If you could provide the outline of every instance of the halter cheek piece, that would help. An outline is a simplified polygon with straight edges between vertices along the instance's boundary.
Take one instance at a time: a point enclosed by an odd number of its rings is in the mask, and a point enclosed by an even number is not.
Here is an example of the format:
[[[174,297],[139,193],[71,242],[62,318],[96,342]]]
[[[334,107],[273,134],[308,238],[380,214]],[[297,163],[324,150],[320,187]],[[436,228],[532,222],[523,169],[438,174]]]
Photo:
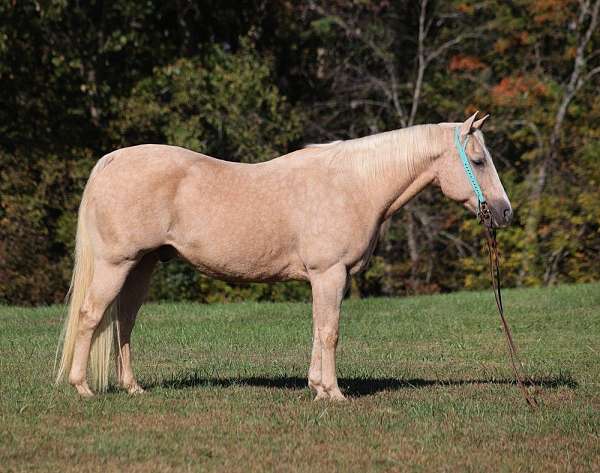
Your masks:
[[[468,156],[466,152],[466,148],[469,138],[468,134],[463,144],[460,139],[460,127],[455,127],[454,139],[456,148],[462,161],[465,172],[478,201],[478,209],[477,214],[480,221],[482,223],[489,228],[492,226],[492,215],[477,179],[474,173]]]

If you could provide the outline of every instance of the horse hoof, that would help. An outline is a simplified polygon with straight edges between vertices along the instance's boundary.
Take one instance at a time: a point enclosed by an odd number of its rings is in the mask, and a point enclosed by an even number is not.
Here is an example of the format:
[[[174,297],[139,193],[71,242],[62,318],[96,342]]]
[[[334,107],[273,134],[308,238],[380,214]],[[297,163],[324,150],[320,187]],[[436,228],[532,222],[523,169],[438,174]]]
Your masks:
[[[314,401],[321,401],[328,400],[330,399],[329,394],[326,393],[328,392],[323,391],[319,391],[316,395],[314,399]]]
[[[338,390],[339,391],[336,391],[329,393],[329,398],[331,401],[342,402],[340,401],[345,401],[347,400],[345,396]]]
[[[74,386],[81,398],[90,398],[94,397],[94,394],[89,387],[85,381],[84,383],[76,384]]]
[[[336,388],[329,390],[328,393],[329,399],[332,401],[345,401],[346,399],[345,397],[337,387]]]
[[[128,394],[133,395],[137,395],[145,393],[145,390],[140,386],[137,383],[133,385],[128,387],[127,390]]]

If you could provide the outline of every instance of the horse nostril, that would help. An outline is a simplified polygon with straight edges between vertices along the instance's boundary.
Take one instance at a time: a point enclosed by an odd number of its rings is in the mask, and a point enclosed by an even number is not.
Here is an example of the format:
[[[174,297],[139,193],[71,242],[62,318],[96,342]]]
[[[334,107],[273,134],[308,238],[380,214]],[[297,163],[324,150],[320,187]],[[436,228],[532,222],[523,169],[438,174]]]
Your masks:
[[[504,215],[505,222],[508,223],[512,220],[512,211],[510,208],[506,208],[503,213]]]

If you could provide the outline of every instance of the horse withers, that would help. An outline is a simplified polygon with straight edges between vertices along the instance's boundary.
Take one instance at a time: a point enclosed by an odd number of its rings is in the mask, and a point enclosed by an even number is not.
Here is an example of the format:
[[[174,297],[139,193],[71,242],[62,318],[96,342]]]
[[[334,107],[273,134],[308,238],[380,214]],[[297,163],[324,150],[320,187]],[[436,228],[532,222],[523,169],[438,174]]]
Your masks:
[[[351,274],[364,270],[374,249],[382,224],[428,184],[436,184],[447,197],[476,212],[479,206],[453,141],[457,127],[492,215],[492,226],[508,225],[513,212],[484,141],[481,127],[487,116],[476,121],[476,113],[464,122],[421,125],[351,140],[311,146],[260,164],[242,164],[223,161],[178,147],[159,145],[141,145],[117,150],[100,159],[92,171],[83,194],[78,216],[75,263],[70,292],[70,306],[62,337],[63,348],[56,381],[67,379],[83,397],[94,395],[87,382],[88,360],[93,388],[101,392],[107,388],[112,345],[116,345],[117,382],[130,393],[142,392],[131,368],[131,332],[157,262],[174,256],[184,259],[206,275],[231,281],[264,281],[307,280],[312,286],[313,342],[308,384],[318,399],[344,400],[337,382],[335,363],[340,307]]]

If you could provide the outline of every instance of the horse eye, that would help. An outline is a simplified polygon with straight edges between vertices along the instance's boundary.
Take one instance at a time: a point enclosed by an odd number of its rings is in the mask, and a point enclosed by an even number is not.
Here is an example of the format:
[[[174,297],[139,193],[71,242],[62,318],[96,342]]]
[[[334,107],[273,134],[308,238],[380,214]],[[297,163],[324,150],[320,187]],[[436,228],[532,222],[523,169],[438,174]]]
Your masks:
[[[474,165],[479,167],[484,166],[485,162],[485,159],[473,159],[475,160],[471,160]]]

